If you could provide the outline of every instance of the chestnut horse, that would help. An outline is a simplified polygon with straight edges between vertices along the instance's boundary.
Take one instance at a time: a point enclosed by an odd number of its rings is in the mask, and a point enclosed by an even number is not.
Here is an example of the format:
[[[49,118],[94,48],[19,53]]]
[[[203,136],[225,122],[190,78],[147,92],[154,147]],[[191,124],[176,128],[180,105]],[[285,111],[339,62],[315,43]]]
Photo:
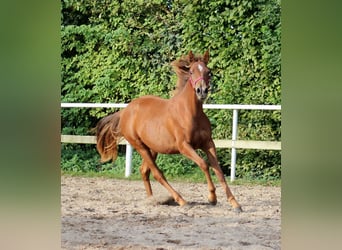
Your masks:
[[[203,110],[202,105],[207,96],[210,85],[210,71],[207,67],[209,52],[205,52],[203,56],[195,56],[191,51],[186,55],[171,63],[178,77],[176,90],[174,96],[169,99],[163,99],[152,95],[140,97],[130,102],[126,108],[102,118],[98,123],[96,127],[97,149],[101,156],[101,161],[115,160],[117,155],[117,143],[123,136],[142,157],[142,163],[140,170],[148,198],[152,196],[152,191],[150,181],[150,171],[155,179],[169,191],[175,201],[182,207],[187,202],[172,187],[167,181],[155,161],[158,153],[167,154],[182,154],[196,163],[204,173],[207,181],[209,193],[208,200],[214,206],[217,202],[214,185],[210,175],[207,163],[197,154],[196,149],[201,149],[206,153],[208,160],[224,190],[228,200],[236,211],[242,211],[241,207],[234,197],[225,179],[217,159],[215,146],[211,134],[211,125]]]

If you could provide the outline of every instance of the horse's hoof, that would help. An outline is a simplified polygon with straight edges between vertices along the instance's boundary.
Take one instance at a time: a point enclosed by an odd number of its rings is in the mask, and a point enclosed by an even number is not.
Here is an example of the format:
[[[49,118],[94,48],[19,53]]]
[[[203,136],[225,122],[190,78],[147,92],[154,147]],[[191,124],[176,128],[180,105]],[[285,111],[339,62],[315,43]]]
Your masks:
[[[181,207],[187,207],[189,205],[186,201],[183,201],[178,203]]]
[[[186,202],[185,204],[179,206],[183,208],[187,208],[191,207],[191,204],[190,204]]]
[[[212,201],[208,200],[210,205],[216,206],[215,205],[217,204],[217,200]]]
[[[238,207],[234,208],[234,210],[236,213],[240,213],[243,212],[242,208],[241,207]]]

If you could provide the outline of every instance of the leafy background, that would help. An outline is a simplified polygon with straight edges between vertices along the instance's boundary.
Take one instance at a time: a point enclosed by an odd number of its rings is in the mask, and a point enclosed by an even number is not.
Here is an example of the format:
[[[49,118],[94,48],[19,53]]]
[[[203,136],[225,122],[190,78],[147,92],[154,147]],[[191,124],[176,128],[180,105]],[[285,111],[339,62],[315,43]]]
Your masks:
[[[126,103],[139,96],[150,94],[168,98],[175,85],[175,76],[169,63],[190,50],[199,53],[210,50],[209,66],[212,70],[212,89],[207,103],[224,104],[281,104],[281,23],[280,16],[281,8],[279,0],[199,1],[150,0],[146,1],[136,0],[115,1],[103,0],[62,0],[61,11],[61,70],[62,74],[61,95],[61,102],[75,102]],[[238,139],[281,141],[281,111],[239,111]],[[251,150],[238,149],[237,176],[246,178],[281,179],[281,156],[279,151]],[[63,134],[90,134],[90,130],[100,118],[117,109],[65,109],[61,109],[61,125]],[[93,145],[70,145],[62,144],[62,169],[77,171],[100,171],[97,155]],[[219,139],[231,139],[232,112],[225,110],[205,110],[213,126],[213,137]],[[158,163],[163,170],[171,174],[183,174],[197,167],[180,156],[161,156]],[[230,162],[230,154],[228,149],[219,149],[218,154],[221,165],[225,173],[229,176]]]

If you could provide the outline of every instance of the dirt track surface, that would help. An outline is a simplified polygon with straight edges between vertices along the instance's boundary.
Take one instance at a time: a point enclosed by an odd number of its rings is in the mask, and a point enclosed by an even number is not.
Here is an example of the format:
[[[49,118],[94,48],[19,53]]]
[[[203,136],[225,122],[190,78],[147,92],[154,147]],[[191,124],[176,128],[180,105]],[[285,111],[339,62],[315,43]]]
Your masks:
[[[142,181],[134,181],[99,178],[61,177],[62,249],[203,249],[280,249],[280,241],[281,209],[280,204],[281,192],[280,187],[248,186],[229,186],[245,212],[237,214],[227,202],[221,186],[217,185],[217,192],[218,202],[216,206],[209,205],[207,201],[207,185],[196,183],[170,183],[190,205],[181,207],[172,203],[161,205],[160,201],[165,200],[168,195],[167,191],[158,183],[152,182],[155,199],[146,200],[144,186]]]

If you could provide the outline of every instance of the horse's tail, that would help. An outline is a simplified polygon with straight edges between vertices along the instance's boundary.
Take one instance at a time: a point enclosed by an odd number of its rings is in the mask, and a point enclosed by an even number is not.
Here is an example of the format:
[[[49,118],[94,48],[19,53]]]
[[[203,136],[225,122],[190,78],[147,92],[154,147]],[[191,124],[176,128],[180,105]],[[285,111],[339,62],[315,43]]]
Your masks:
[[[97,124],[95,128],[96,134],[96,140],[97,144],[96,147],[98,151],[101,156],[101,162],[105,162],[110,160],[115,161],[118,151],[117,146],[119,141],[122,137],[120,130],[119,124],[121,111],[117,112],[109,115],[101,119]]]

